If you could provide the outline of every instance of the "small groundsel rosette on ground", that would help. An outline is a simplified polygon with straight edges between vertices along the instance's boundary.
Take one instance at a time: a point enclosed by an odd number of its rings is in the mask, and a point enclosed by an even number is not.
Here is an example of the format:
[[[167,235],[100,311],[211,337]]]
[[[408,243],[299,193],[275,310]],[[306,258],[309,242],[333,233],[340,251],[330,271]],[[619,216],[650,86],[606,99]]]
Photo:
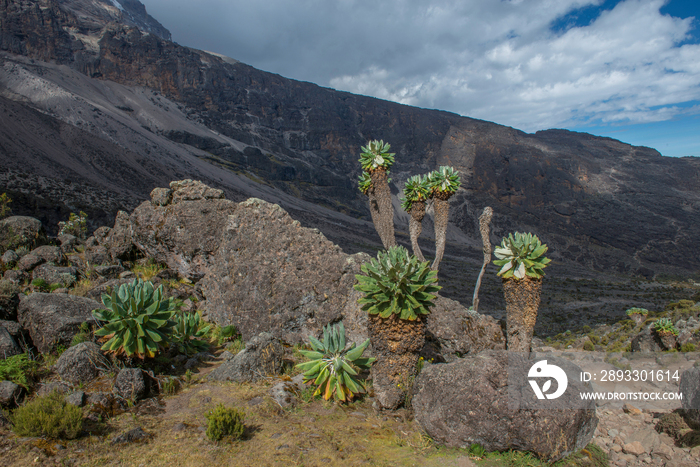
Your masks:
[[[677,329],[669,318],[661,318],[654,323],[654,329],[658,334],[663,335],[672,335],[676,336],[679,333]]]
[[[457,191],[461,184],[459,173],[454,168],[447,166],[441,166],[439,169],[432,172],[427,176],[427,183],[432,194],[441,193],[452,194]]]
[[[420,262],[417,257],[410,255],[403,246],[395,246],[386,251],[380,251],[376,258],[362,265],[361,269],[364,275],[356,275],[358,283],[353,287],[365,295],[357,301],[368,314],[377,314],[384,319],[396,313],[402,320],[415,320],[421,315],[428,315],[433,304],[432,300],[437,297],[434,294],[442,288],[437,285],[437,272],[430,269],[428,262]]]
[[[174,316],[175,325],[173,329],[173,341],[177,346],[178,352],[189,355],[208,350],[209,344],[207,341],[207,334],[212,326],[206,325],[198,313],[184,313],[176,313]]]
[[[405,183],[403,191],[405,197],[401,199],[402,203],[402,208],[406,211],[410,211],[413,203],[423,201],[429,198],[430,190],[428,179],[428,175],[420,176],[422,175],[416,175],[409,178]]]
[[[370,342],[369,338],[359,346],[354,343],[346,347],[344,324],[340,323],[334,326],[328,325],[323,328],[323,337],[322,341],[310,336],[310,344],[313,350],[300,350],[300,353],[311,360],[295,366],[304,372],[304,382],[317,386],[313,396],[322,395],[326,401],[333,397],[339,401],[350,401],[358,394],[366,392],[365,383],[356,378],[360,371],[369,369],[375,358],[361,357]]]
[[[373,140],[368,142],[367,146],[361,148],[360,162],[363,170],[370,173],[376,170],[381,169],[388,170],[393,165],[395,153],[389,153],[390,148],[390,144],[381,141]]]
[[[497,258],[493,263],[501,268],[497,274],[503,279],[514,278],[519,280],[528,277],[539,279],[544,276],[543,269],[552,261],[542,255],[548,250],[547,245],[541,243],[538,237],[529,233],[521,233],[517,232],[503,238],[501,245],[495,248],[494,253]]]
[[[123,284],[112,292],[111,296],[106,294],[102,295],[102,303],[107,308],[91,312],[96,319],[107,323],[101,328],[95,331],[93,335],[102,337],[105,341],[102,350],[116,354],[134,355],[142,359],[146,357],[154,357],[162,345],[167,342],[175,323],[172,318],[177,309],[174,298],[164,298],[162,285],[155,289],[151,282],[137,279],[131,283]]]

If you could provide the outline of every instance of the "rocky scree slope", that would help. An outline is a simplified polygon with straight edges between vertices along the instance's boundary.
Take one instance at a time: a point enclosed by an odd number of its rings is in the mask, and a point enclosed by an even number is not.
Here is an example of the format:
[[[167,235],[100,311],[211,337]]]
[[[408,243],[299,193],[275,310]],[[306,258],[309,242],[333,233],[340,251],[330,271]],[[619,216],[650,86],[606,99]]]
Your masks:
[[[662,272],[685,274],[698,269],[700,254],[693,247],[700,234],[691,227],[700,221],[700,162],[695,158],[665,158],[652,149],[631,146],[614,140],[558,130],[527,134],[514,129],[445,112],[415,108],[336,91],[266,73],[230,59],[183,47],[133,26],[123,16],[120,22],[80,13],[83,2],[46,0],[38,2],[7,0],[0,5],[1,38],[3,95],[36,106],[49,117],[81,127],[96,137],[129,147],[141,157],[239,194],[261,184],[268,197],[296,198],[356,217],[369,218],[366,200],[357,190],[355,180],[361,169],[356,161],[360,146],[372,137],[390,141],[398,157],[392,172],[394,195],[409,175],[427,172],[442,164],[454,165],[463,175],[463,187],[452,202],[450,239],[468,244],[478,256],[477,217],[485,205],[495,208],[493,240],[511,230],[532,230],[547,240],[552,258],[562,263],[570,261],[595,269],[650,277]],[[13,73],[27,73],[32,76],[52,75],[46,81],[57,86],[50,104],[40,104],[44,83],[35,91],[19,84]],[[143,95],[135,103],[151,102],[146,108],[128,104],[127,93]],[[236,171],[262,183],[244,185]],[[78,104],[93,105],[99,96],[102,102],[88,113]],[[399,212],[396,221],[402,229],[408,217]],[[76,78],[84,81],[85,85],[70,87]],[[89,179],[105,189],[106,181]]]

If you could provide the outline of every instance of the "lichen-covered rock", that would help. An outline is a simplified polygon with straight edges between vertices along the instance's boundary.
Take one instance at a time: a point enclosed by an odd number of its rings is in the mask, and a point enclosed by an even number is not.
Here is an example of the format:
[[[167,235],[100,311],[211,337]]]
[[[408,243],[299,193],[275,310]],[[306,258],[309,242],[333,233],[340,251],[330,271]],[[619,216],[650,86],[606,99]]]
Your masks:
[[[0,259],[2,263],[6,268],[10,268],[14,266],[20,259],[19,255],[12,250],[7,250]]]
[[[0,280],[0,320],[15,320],[17,316],[17,308],[19,304],[19,299],[20,287],[15,283],[8,280]]]
[[[152,190],[150,194],[151,198],[151,203],[155,206],[166,206],[171,202],[172,198],[172,190],[169,188],[165,188],[157,187]]]
[[[101,245],[105,247],[112,261],[127,260],[132,260],[136,254],[136,249],[133,245],[131,231],[131,224],[129,214],[124,211],[119,211],[116,216],[114,226],[105,238],[101,240]]]
[[[0,406],[5,407],[13,407],[17,405],[21,402],[22,396],[22,388],[18,385],[11,381],[0,381]]]
[[[484,350],[505,350],[505,338],[500,325],[493,317],[468,310],[458,302],[439,296],[434,301],[435,307],[431,309],[431,313],[426,319],[426,344],[421,354],[428,361],[432,360],[436,362],[451,362],[459,356],[478,353]]]
[[[19,260],[17,264],[17,268],[21,271],[30,271],[44,262],[45,260],[31,253],[25,255]]]
[[[224,199],[223,190],[212,188],[199,181],[195,181],[188,179],[185,180],[176,181],[170,182],[170,188],[172,191],[172,204],[176,204],[183,201],[190,201],[210,199]]]
[[[124,399],[136,401],[147,397],[149,390],[148,382],[142,370],[137,368],[124,368],[119,373],[114,383],[113,390],[114,394]]]
[[[42,264],[33,270],[32,275],[33,279],[43,279],[49,284],[60,284],[64,287],[71,287],[77,280],[77,269],[73,267],[66,267],[56,266],[49,264]]]
[[[649,327],[648,327],[631,339],[631,350],[634,352],[662,352],[665,348],[658,335]]]
[[[18,321],[23,328],[27,329],[34,344],[41,353],[49,353],[58,345],[69,346],[72,339],[78,332],[82,323],[92,319],[91,310],[102,308],[101,304],[91,299],[64,294],[32,293],[21,300],[18,310]]]
[[[64,234],[57,237],[59,243],[62,251],[65,255],[69,254],[75,251],[76,248],[79,244],[79,240],[76,236],[69,234]]]
[[[13,337],[6,328],[0,326],[0,359],[3,359],[22,353],[21,349]]]
[[[94,269],[95,273],[99,276],[106,279],[115,279],[119,278],[120,274],[126,270],[120,265],[104,265],[102,266],[96,266]]]
[[[426,365],[415,381],[412,403],[416,419],[429,436],[438,443],[453,447],[467,447],[473,443],[479,443],[488,451],[505,451],[511,449],[531,452],[548,461],[555,461],[586,446],[593,436],[598,420],[595,414],[595,402],[590,400],[585,409],[550,410],[546,409],[523,408],[523,401],[528,402],[527,397],[534,400],[534,395],[527,384],[527,369],[521,382],[530,392],[512,406],[509,397],[518,396],[520,388],[509,392],[509,373],[508,352],[490,350],[458,359],[451,363]],[[573,401],[579,397],[580,390],[591,391],[590,383],[580,383],[569,378],[569,388],[557,401],[559,407],[575,407]]]
[[[130,216],[132,242],[144,256],[151,258],[157,262],[166,264],[182,276],[194,281],[201,279],[209,270],[212,258],[219,246],[223,229],[226,224],[228,215],[233,213],[237,204],[216,194],[221,190],[214,190],[198,182],[190,185],[184,182],[172,182],[173,196],[172,203],[166,206],[156,206],[148,201],[138,206]]]
[[[41,222],[37,219],[25,216],[13,216],[0,220],[0,250],[15,249],[21,247],[25,247],[31,250],[47,242],[47,237]]]
[[[684,371],[681,375],[679,391],[683,394],[682,405],[684,413],[684,417],[690,426],[696,429],[700,429],[700,367],[694,367]]]
[[[109,368],[109,363],[102,354],[98,345],[92,342],[85,342],[69,348],[63,353],[56,363],[53,368],[61,377],[61,378],[74,384],[85,384],[90,382],[99,376],[100,372]]]
[[[31,251],[30,254],[42,259],[43,262],[52,263],[55,265],[61,264],[65,258],[62,252],[60,247],[55,246],[51,245],[45,245],[37,248]]]
[[[358,293],[354,293],[355,274],[359,274],[361,264],[370,258],[365,254],[348,255],[316,229],[304,228],[279,206],[252,198],[237,205],[227,220],[219,248],[214,257],[208,275],[201,281],[202,289],[207,301],[208,317],[220,325],[234,324],[246,340],[262,332],[271,332],[289,343],[306,341],[309,335],[317,336],[324,325],[343,319],[351,339],[366,337],[366,329],[358,324],[366,324],[366,317],[357,304]]]
[[[280,373],[283,365],[284,349],[279,340],[268,333],[262,333],[249,341],[243,350],[231,359],[226,361],[210,373],[208,379],[215,381],[232,381],[237,382],[256,381],[267,376],[275,375]]]

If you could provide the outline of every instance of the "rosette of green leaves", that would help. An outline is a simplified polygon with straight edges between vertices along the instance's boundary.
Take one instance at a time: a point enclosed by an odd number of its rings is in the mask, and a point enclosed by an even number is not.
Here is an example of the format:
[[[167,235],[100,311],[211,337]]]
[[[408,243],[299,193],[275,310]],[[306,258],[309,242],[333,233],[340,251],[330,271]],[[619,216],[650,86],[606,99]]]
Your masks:
[[[632,307],[627,310],[626,311],[627,316],[630,316],[634,314],[637,314],[645,316],[648,314],[648,310],[643,308]]]
[[[430,189],[428,179],[428,175],[420,176],[422,175],[416,175],[409,178],[406,182],[403,190],[405,198],[402,199],[402,208],[408,212],[412,208],[412,204],[415,202],[425,201],[430,196]]]
[[[371,189],[372,185],[371,177],[369,173],[363,171],[359,178],[359,188],[362,193],[366,195],[369,191]]]
[[[361,147],[360,162],[363,170],[370,173],[376,170],[381,169],[388,170],[394,162],[395,153],[389,153],[390,144],[381,141],[373,140],[374,141],[369,141],[366,147]]]
[[[457,191],[461,183],[459,172],[453,168],[448,166],[442,166],[438,169],[428,174],[427,179],[427,183],[430,191],[433,193],[439,192],[451,194]]]
[[[174,315],[175,325],[173,329],[173,343],[175,343],[179,352],[183,354],[190,355],[207,350],[209,347],[207,340],[207,334],[212,326],[205,324],[198,313],[183,313]]]
[[[547,244],[541,244],[539,238],[535,235],[516,232],[516,233],[503,238],[501,245],[495,248],[494,253],[498,259],[494,261],[495,265],[503,267],[497,274],[504,279],[510,278],[521,279],[528,277],[539,279],[544,276],[543,269],[552,261],[542,255],[548,250]]]
[[[330,324],[323,328],[323,337],[322,341],[310,336],[310,344],[313,350],[301,350],[299,352],[311,360],[295,366],[304,372],[304,382],[313,384],[318,388],[314,391],[314,396],[321,394],[326,401],[332,397],[340,401],[351,401],[355,395],[366,392],[365,383],[356,378],[361,370],[369,370],[370,366],[376,359],[361,356],[370,342],[369,338],[358,347],[354,342],[350,346],[346,346],[344,326],[342,322],[331,327]]]
[[[430,269],[428,262],[421,262],[413,255],[409,255],[408,251],[402,246],[395,246],[386,251],[380,251],[376,258],[362,265],[361,269],[364,275],[356,275],[358,283],[353,287],[365,295],[357,301],[368,314],[378,314],[383,318],[387,318],[393,314],[397,314],[402,319],[414,321],[421,315],[428,315],[433,304],[432,300],[437,296],[432,294],[442,289],[437,284],[437,272]]]
[[[139,358],[154,357],[162,345],[167,342],[175,322],[171,319],[176,310],[175,298],[164,298],[162,285],[155,289],[151,282],[137,279],[131,283],[123,284],[112,292],[111,296],[106,294],[102,295],[102,303],[107,308],[91,312],[96,319],[107,323],[101,328],[95,331],[94,335],[103,337],[106,341],[102,347],[103,350],[119,355],[134,356]]]
[[[678,331],[671,320],[668,318],[661,318],[654,323],[654,329],[657,333],[662,334],[669,334],[678,335]]]

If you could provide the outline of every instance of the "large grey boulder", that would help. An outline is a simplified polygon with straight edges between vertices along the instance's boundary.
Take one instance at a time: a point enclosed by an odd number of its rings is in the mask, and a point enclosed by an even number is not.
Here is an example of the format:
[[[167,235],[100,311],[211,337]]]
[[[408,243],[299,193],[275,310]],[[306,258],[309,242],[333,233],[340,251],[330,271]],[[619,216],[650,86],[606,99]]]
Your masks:
[[[41,353],[49,353],[59,344],[68,347],[73,337],[77,334],[82,323],[93,319],[90,311],[102,308],[101,304],[91,299],[64,294],[32,293],[21,300],[18,310],[18,321],[23,328],[27,329],[34,344]]]
[[[25,216],[12,216],[7,218],[0,220],[0,249],[5,250],[10,249],[14,250],[20,247],[25,247],[31,250],[36,247],[47,243],[46,233],[40,221],[34,218]]]
[[[171,183],[172,199],[168,205],[156,205],[147,201],[138,206],[130,216],[131,240],[142,254],[160,263],[165,263],[172,269],[177,270],[180,275],[194,281],[201,279],[209,270],[212,258],[219,246],[222,232],[227,222],[228,215],[232,214],[237,204],[229,200],[223,199],[223,193],[198,182],[186,180]]]
[[[354,291],[355,275],[359,273],[361,264],[370,258],[365,254],[348,255],[316,229],[304,228],[278,205],[252,198],[237,205],[227,220],[219,248],[213,258],[209,272],[202,281],[202,290],[206,298],[209,317],[219,325],[234,324],[246,340],[262,332],[271,332],[289,343],[296,343],[318,334],[324,325],[345,318],[357,324],[345,323],[349,332],[358,331],[366,339],[366,327],[358,324],[363,318],[356,302],[360,295]]]
[[[684,417],[689,425],[696,429],[700,429],[700,367],[694,367],[684,371],[681,375],[679,391],[683,394],[682,405]]]
[[[213,381],[232,381],[237,382],[256,381],[267,376],[279,374],[282,370],[284,353],[284,349],[279,340],[268,333],[262,333],[247,343],[246,347],[231,359],[226,361],[210,373],[208,378]]]
[[[6,328],[0,326],[0,359],[4,359],[22,353],[21,349],[13,337]]]
[[[432,360],[436,362],[450,362],[461,356],[478,353],[484,350],[505,350],[506,341],[499,322],[492,317],[468,310],[458,302],[438,295],[434,301],[435,305],[426,319],[426,343],[421,355],[428,361]]]
[[[429,436],[437,442],[452,447],[467,447],[473,443],[479,443],[488,451],[503,451],[511,449],[531,452],[548,461],[555,461],[586,446],[593,437],[597,424],[594,401],[588,401],[583,409],[537,409],[524,405],[534,399],[534,393],[527,383],[527,371],[537,360],[528,360],[525,356],[519,367],[525,369],[517,375],[510,375],[521,383],[509,388],[509,352],[489,350],[445,364],[426,365],[415,381],[412,403],[416,419]],[[580,403],[579,392],[590,390],[590,383],[584,384],[569,378],[569,387],[564,394],[556,400],[557,407],[575,407]],[[556,360],[556,364],[571,370],[573,364]]]
[[[63,380],[76,384],[85,384],[90,382],[99,376],[101,372],[109,369],[109,362],[102,354],[98,345],[92,342],[85,342],[71,347],[64,352],[53,367],[53,370],[59,374]]]
[[[114,227],[110,229],[106,235],[98,240],[106,250],[112,262],[117,262],[121,260],[129,260],[133,259],[136,253],[136,249],[132,243],[131,224],[129,214],[124,211],[119,211],[115,219]]]

